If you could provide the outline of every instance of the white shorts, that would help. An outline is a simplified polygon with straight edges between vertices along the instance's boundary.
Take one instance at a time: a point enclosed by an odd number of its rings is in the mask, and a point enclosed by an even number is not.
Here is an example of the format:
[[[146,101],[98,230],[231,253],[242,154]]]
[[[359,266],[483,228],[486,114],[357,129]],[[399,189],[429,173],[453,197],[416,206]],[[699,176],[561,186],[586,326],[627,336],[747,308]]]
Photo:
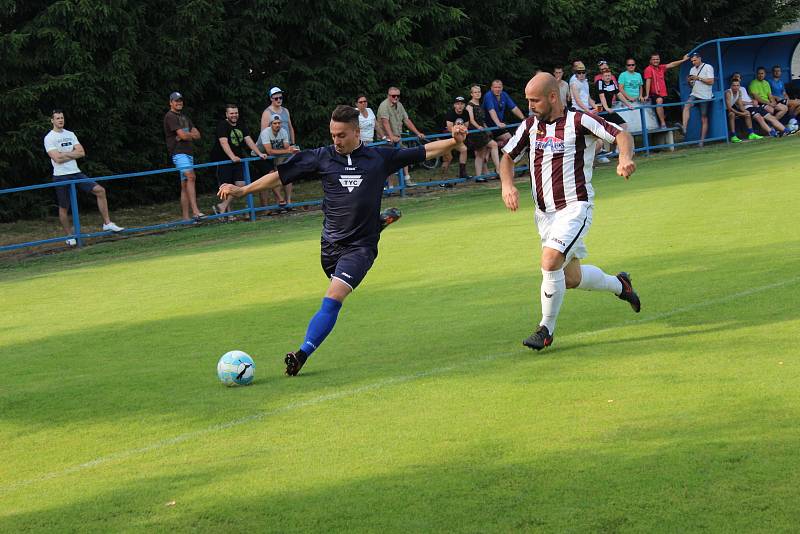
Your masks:
[[[541,239],[541,245],[564,253],[566,257],[565,264],[573,258],[582,259],[586,257],[588,252],[583,240],[592,224],[592,205],[587,202],[575,202],[567,205],[564,209],[553,212],[545,212],[537,209],[535,213],[535,220]]]

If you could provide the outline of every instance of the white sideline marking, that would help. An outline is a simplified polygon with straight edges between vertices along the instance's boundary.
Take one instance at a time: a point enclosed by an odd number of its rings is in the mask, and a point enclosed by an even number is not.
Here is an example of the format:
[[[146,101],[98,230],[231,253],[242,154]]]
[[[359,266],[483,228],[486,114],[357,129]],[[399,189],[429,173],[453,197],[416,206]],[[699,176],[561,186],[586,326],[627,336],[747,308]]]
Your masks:
[[[290,403],[282,407],[256,413],[225,423],[218,424],[165,439],[143,447],[121,451],[58,471],[54,471],[34,478],[17,482],[0,488],[0,495],[6,494],[26,486],[79,472],[102,465],[122,460],[177,444],[193,440],[202,436],[264,418],[339,399],[390,386],[444,373],[467,366],[492,361],[502,357],[522,353],[527,353],[529,349],[518,349],[484,356],[454,365],[383,380],[359,387],[319,396],[307,400]],[[771,284],[750,289],[707,301],[677,308],[639,320],[631,320],[612,327],[566,335],[559,339],[578,339],[596,335],[623,327],[655,321],[689,311],[724,303],[755,294],[786,286],[800,281],[800,276]]]

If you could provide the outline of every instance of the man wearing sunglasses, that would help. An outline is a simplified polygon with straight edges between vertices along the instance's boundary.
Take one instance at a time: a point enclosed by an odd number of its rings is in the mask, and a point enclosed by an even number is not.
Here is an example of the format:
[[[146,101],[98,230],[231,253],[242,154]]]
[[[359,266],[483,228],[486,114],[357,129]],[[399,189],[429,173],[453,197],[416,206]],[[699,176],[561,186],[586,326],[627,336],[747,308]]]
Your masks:
[[[619,86],[620,92],[624,94],[629,100],[642,102],[645,100],[643,90],[644,82],[640,73],[636,72],[636,61],[632,58],[626,59],[626,70],[619,75]]]
[[[296,145],[295,131],[292,124],[289,110],[282,106],[284,97],[283,92],[278,86],[271,88],[269,92],[270,102],[269,106],[264,110],[261,117],[260,126],[262,132],[270,128],[273,122],[273,118],[277,115],[281,119],[282,129],[286,131],[289,140],[288,145]],[[283,198],[286,200],[282,204],[292,204],[293,184],[288,184],[283,186],[284,192]]]
[[[410,118],[403,105],[400,100],[401,96],[400,88],[394,87],[390,87],[387,92],[387,98],[379,105],[377,117],[378,121],[377,125],[385,140],[395,143],[399,143],[404,124],[411,131],[421,140],[425,140],[425,134],[419,131]],[[409,173],[408,167],[404,168],[406,185],[415,185]],[[390,187],[393,187],[393,175],[388,178]]]

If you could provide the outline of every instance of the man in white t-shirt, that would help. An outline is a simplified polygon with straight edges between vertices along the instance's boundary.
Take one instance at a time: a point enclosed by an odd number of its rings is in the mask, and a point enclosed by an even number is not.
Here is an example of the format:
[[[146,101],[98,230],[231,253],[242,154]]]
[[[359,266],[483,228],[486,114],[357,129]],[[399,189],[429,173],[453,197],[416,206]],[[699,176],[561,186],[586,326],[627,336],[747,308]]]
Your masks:
[[[89,179],[80,170],[76,160],[85,157],[85,151],[74,133],[64,128],[65,118],[62,110],[54,110],[51,115],[51,122],[54,128],[44,137],[44,146],[47,153],[50,157],[53,168],[53,182],[82,179]],[[98,208],[103,220],[102,230],[106,231],[119,232],[125,229],[118,226],[110,220],[105,189],[95,182],[82,182],[75,184],[76,189],[96,195]],[[73,235],[73,229],[68,215],[70,207],[70,187],[64,186],[55,188],[59,207],[59,220],[67,235]],[[77,241],[73,238],[68,238],[66,242],[68,246],[77,246]]]
[[[290,156],[300,151],[296,145],[290,145],[288,133],[282,122],[280,115],[274,115],[271,119],[269,126],[260,133],[256,146],[265,152],[268,156],[272,156],[274,159],[266,161],[265,168],[258,169],[264,174],[267,174],[273,171]],[[289,203],[291,203],[291,190],[284,188],[285,196],[281,194],[281,186],[279,185],[272,190],[276,197],[279,207],[284,208]],[[266,205],[267,201],[267,191],[259,192],[262,205]]]
[[[708,129],[708,111],[710,107],[713,96],[712,86],[714,82],[714,69],[711,65],[704,63],[699,53],[695,52],[690,55],[690,59],[692,64],[688,78],[688,82],[692,89],[691,93],[683,109],[683,116],[682,129],[684,134],[686,133],[690,116],[692,106],[696,104],[701,112],[701,127],[700,146],[702,146]]]

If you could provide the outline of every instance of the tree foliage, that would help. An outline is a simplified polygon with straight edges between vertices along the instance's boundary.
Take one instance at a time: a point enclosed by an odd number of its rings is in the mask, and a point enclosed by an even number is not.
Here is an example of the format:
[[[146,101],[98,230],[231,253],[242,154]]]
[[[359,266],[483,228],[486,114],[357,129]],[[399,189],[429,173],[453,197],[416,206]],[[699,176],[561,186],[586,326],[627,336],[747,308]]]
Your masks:
[[[96,176],[168,167],[161,123],[170,91],[179,90],[186,96],[186,109],[204,135],[197,148],[198,161],[205,161],[213,139],[214,126],[227,102],[235,102],[255,138],[270,86],[282,87],[302,146],[326,143],[328,117],[334,104],[352,102],[359,91],[367,93],[375,109],[391,84],[402,88],[403,100],[417,125],[427,131],[438,130],[455,93],[466,95],[469,85],[501,78],[514,97],[521,98],[521,88],[535,69],[567,64],[576,57],[593,62],[603,57],[619,68],[628,54],[644,61],[656,49],[666,59],[677,58],[695,44],[717,37],[774,31],[798,13],[800,0],[785,0],[759,5],[723,0],[697,2],[693,0],[461,0],[322,0],[290,3],[276,0],[55,0],[0,1],[0,189],[48,181],[52,169],[42,146],[52,108],[64,109],[68,128],[76,132],[88,155],[78,163],[86,173]],[[117,181],[108,188],[114,206],[147,202],[178,192],[175,177],[164,175],[154,179]],[[0,196],[0,220],[39,215],[53,209],[52,191]]]

